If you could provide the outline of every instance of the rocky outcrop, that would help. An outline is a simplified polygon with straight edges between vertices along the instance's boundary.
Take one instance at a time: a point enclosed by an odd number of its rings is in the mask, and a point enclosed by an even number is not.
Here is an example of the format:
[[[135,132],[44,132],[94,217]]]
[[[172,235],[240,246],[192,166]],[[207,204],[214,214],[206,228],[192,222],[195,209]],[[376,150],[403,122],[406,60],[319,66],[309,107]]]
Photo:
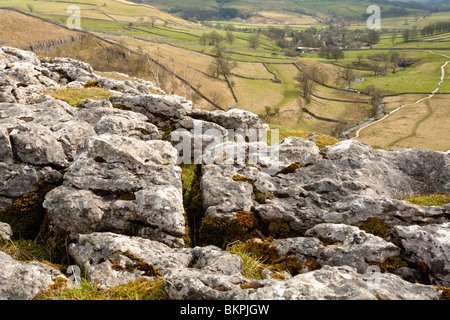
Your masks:
[[[40,293],[49,289],[55,282],[58,277],[66,281],[66,277],[58,270],[48,265],[34,261],[32,262],[21,262],[17,261],[5,253],[0,251],[0,300],[26,300],[34,298]]]
[[[10,225],[6,223],[0,222],[0,241],[2,240],[6,241],[10,240],[11,237],[13,233]]]
[[[448,221],[450,210],[450,204],[439,207],[423,207],[395,199],[409,195],[433,193],[438,192],[449,193],[448,179],[450,162],[448,153],[418,150],[396,151],[376,150],[359,142],[350,140],[326,147],[320,150],[312,143],[299,138],[290,138],[283,141],[278,145],[271,147],[264,154],[277,154],[279,160],[262,157],[260,162],[247,163],[258,157],[258,153],[244,153],[245,157],[239,162],[230,162],[214,163],[203,168],[202,184],[205,210],[214,217],[233,217],[237,211],[250,211],[251,206],[258,217],[266,224],[275,221],[282,221],[288,223],[291,229],[300,234],[319,223],[342,223],[350,225],[358,225],[370,218],[379,218],[389,224],[395,225],[437,223]],[[227,144],[217,146],[210,153],[227,148],[240,149],[242,144],[233,145]],[[267,166],[267,162],[279,164],[276,170]],[[416,163],[424,163],[423,167],[419,170]],[[218,208],[216,204],[222,204],[222,208]],[[417,162],[410,162],[411,157]],[[230,202],[236,205],[225,205]],[[229,190],[223,192],[217,190]]]
[[[138,235],[163,242],[172,246],[179,247],[185,245],[181,239],[185,232],[185,226],[180,167],[174,166],[176,151],[169,142],[158,140],[145,141],[116,135],[100,135],[87,138],[85,145],[66,172],[63,185],[52,190],[47,196],[43,206],[47,210],[51,230],[57,235],[59,230],[66,231],[73,240],[78,233],[88,233],[96,231],[111,231],[123,234]]]
[[[440,294],[433,286],[419,285],[410,283],[393,274],[381,274],[372,285],[371,273],[359,273],[353,268],[346,265],[335,267],[325,265],[322,269],[305,273],[283,280],[268,279],[260,280],[252,280],[242,276],[242,260],[237,255],[225,252],[214,246],[174,249],[157,242],[140,238],[123,236],[109,233],[93,233],[88,235],[79,235],[77,243],[72,245],[69,251],[76,260],[78,265],[88,265],[92,279],[99,282],[102,287],[106,288],[141,277],[150,277],[160,274],[165,280],[165,288],[171,298],[191,300],[203,299],[250,300],[297,299],[343,299],[347,300],[360,299],[426,299],[438,299]]]
[[[398,256],[400,253],[400,248],[390,242],[388,242],[377,236],[367,233],[359,228],[341,224],[318,224],[305,233],[306,237],[297,237],[279,240],[274,241],[274,245],[282,255],[289,255],[294,257],[301,261],[313,258],[321,265],[340,266],[345,265],[353,267],[360,273],[365,273],[371,264],[382,263],[389,257]]]
[[[290,137],[278,144],[268,145],[261,138],[267,128],[256,115],[243,110],[217,111],[198,110],[185,98],[165,93],[150,82],[138,80],[122,81],[98,76],[88,64],[68,58],[39,59],[32,53],[12,48],[0,48],[0,242],[10,242],[21,235],[20,225],[33,223],[34,230],[51,250],[59,250],[100,286],[106,289],[140,278],[163,278],[167,295],[174,299],[440,299],[441,293],[436,286],[450,286],[449,221],[450,205],[426,207],[399,200],[407,195],[450,192],[450,153],[410,149],[390,151],[377,150],[356,141],[345,141],[319,149],[313,140]],[[49,289],[62,274],[48,265],[37,262],[20,262],[0,251],[0,299],[32,299],[40,292]],[[108,89],[112,97],[104,100],[85,99],[75,107],[46,94],[61,89],[93,87]],[[251,279],[245,270],[244,260],[226,248],[239,243],[260,251],[262,276]],[[190,186],[182,185],[183,163],[199,163]],[[375,220],[386,228],[384,236],[374,235],[364,226]],[[34,209],[45,214],[27,216]],[[191,211],[194,202],[196,206],[195,217]]]
[[[407,258],[413,263],[425,266],[431,271],[427,276],[434,278],[437,284],[444,287],[450,286],[450,235],[450,226],[448,222],[441,225],[432,225],[420,226],[416,225],[406,226],[394,226],[396,236],[400,239],[402,247],[404,248]]]

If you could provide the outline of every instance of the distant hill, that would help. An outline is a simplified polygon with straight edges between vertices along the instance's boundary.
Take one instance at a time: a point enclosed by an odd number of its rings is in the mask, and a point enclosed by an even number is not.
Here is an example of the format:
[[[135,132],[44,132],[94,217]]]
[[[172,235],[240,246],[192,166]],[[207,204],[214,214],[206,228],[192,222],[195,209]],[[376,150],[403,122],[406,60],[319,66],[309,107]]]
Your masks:
[[[133,2],[150,4],[162,10],[176,15],[185,19],[208,20],[221,20],[248,19],[256,16],[269,17],[284,15],[280,20],[294,16],[301,17],[307,16],[322,19],[344,19],[353,21],[364,20],[364,15],[368,6],[375,3],[380,6],[386,17],[399,17],[413,15],[420,11],[424,11],[428,9],[428,0],[421,0],[422,2],[379,0],[370,1],[362,0],[353,0],[349,1],[341,0],[315,0],[311,1],[301,0],[256,0],[252,1],[230,0],[188,0],[184,1],[178,0],[133,0]],[[438,0],[434,2],[439,4],[441,0]]]

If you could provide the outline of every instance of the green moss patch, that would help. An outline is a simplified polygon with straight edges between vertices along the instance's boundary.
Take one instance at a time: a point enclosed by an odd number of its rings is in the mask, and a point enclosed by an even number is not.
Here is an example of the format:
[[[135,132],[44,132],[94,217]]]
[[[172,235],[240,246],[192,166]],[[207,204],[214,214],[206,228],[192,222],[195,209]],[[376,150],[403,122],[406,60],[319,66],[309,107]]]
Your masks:
[[[16,260],[21,261],[32,261],[30,260],[46,261],[50,259],[48,252],[44,246],[31,240],[19,239],[18,240],[8,241],[0,240],[0,250],[8,254]]]
[[[12,229],[14,237],[33,240],[40,234],[46,214],[46,212],[42,205],[46,194],[57,186],[42,182],[38,182],[35,186],[34,190],[29,192],[14,200],[12,204],[0,212],[0,220],[9,224]]]
[[[378,263],[368,263],[372,265],[377,265],[380,269],[381,272],[393,272],[403,267],[408,267],[408,263],[400,258],[400,257],[395,256],[391,256],[386,258],[384,262]]]
[[[441,291],[442,289],[441,300],[450,300],[450,287],[444,287],[440,288]]]
[[[227,245],[236,241],[244,241],[258,237],[262,234],[259,231],[260,227],[258,219],[254,215],[253,213],[244,211],[238,211],[235,218],[215,218],[208,216],[202,221],[199,233],[199,238],[200,244],[210,245],[214,245],[220,248],[226,248]]]
[[[201,179],[201,165],[193,164],[181,164],[182,174],[181,174],[183,190],[183,203],[185,210],[186,231],[183,238],[186,247],[189,247],[197,245],[198,241],[200,226],[202,220],[204,216],[203,200],[200,183]]]
[[[270,237],[277,238],[288,238],[292,236],[291,229],[288,223],[284,222],[270,222],[268,226],[268,233]]]
[[[154,267],[153,265],[145,263],[143,259],[138,257],[134,255],[128,250],[124,252],[120,251],[116,252],[118,253],[125,256],[131,260],[132,260],[132,263],[128,265],[124,268],[122,268],[118,266],[114,262],[110,260],[113,264],[113,269],[117,270],[118,271],[128,271],[130,272],[135,270],[139,270],[144,272],[143,275],[144,276],[154,277],[161,276],[161,274],[160,270]]]
[[[380,237],[384,239],[386,239],[389,229],[390,231],[390,226],[387,224],[382,220],[381,219],[372,217],[367,220],[360,225],[359,228],[364,231]]]

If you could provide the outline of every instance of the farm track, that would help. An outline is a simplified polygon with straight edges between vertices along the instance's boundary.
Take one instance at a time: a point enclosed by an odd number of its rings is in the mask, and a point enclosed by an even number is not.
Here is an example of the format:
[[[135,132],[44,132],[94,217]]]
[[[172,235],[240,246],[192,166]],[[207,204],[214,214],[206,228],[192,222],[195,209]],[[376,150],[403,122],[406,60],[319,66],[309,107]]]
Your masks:
[[[434,97],[438,93],[443,82],[445,77],[445,68],[450,62],[448,59],[441,67],[441,77],[439,82],[435,90],[426,97],[420,99],[412,103],[406,104],[398,107],[381,118],[362,127],[355,132],[355,136],[351,140],[359,139],[361,131],[375,124],[379,123],[383,121],[393,114],[406,107],[418,104],[424,101],[428,102],[428,100]],[[431,51],[429,51],[430,53],[442,56],[450,59],[449,56]],[[396,144],[403,139],[398,141],[394,141],[394,144]],[[425,120],[420,119],[419,124]],[[416,124],[418,128],[418,124],[416,123]],[[409,137],[408,135],[405,139]],[[429,106],[427,103],[427,107]],[[417,130],[417,128],[414,129]]]
[[[414,124],[414,126],[411,134],[405,137],[403,137],[399,138],[387,145],[388,148],[391,148],[402,141],[415,137],[417,132],[418,127],[426,120],[431,117],[434,112],[430,105],[429,100],[425,100],[425,103],[427,107],[427,114]]]

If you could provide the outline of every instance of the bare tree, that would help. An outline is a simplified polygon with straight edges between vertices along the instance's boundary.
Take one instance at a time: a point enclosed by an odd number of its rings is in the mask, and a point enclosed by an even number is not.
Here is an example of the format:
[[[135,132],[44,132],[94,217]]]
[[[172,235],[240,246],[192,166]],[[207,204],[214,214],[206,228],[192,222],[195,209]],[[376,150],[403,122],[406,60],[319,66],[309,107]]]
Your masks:
[[[248,40],[249,40],[250,46],[252,48],[256,50],[260,45],[260,42],[259,35],[254,35],[250,36]]]
[[[227,30],[226,37],[228,42],[232,45],[234,41],[234,40],[236,37],[230,29],[228,32]]]
[[[235,68],[237,67],[237,62],[233,60],[229,57],[222,54],[218,56],[209,64],[208,69],[208,73],[213,77],[217,78],[221,76],[226,76],[230,75],[231,71]]]
[[[356,75],[353,69],[349,68],[344,68],[342,71],[342,76],[347,83],[351,83],[352,82],[356,79]]]
[[[300,96],[305,100],[306,104],[309,104],[311,100],[311,96],[313,92],[314,86],[314,82],[312,73],[308,70],[300,71],[296,79],[298,82],[299,87],[300,91]]]
[[[158,19],[158,17],[157,17],[154,16],[150,17],[151,26],[154,27],[156,26],[156,23]]]
[[[370,102],[372,106],[372,110],[373,114],[375,114],[378,107],[381,103],[383,96],[382,90],[373,85],[368,85],[366,88],[366,92],[371,95],[371,99]]]
[[[204,45],[205,47],[208,41],[208,37],[206,33],[203,33],[199,38],[199,40],[200,44]]]
[[[397,38],[397,34],[395,31],[394,34],[393,32],[391,36],[392,44],[395,44],[396,36]]]
[[[404,31],[403,29],[402,35],[404,42],[408,42],[410,41],[412,37],[411,34],[411,30],[409,29],[405,29]]]

